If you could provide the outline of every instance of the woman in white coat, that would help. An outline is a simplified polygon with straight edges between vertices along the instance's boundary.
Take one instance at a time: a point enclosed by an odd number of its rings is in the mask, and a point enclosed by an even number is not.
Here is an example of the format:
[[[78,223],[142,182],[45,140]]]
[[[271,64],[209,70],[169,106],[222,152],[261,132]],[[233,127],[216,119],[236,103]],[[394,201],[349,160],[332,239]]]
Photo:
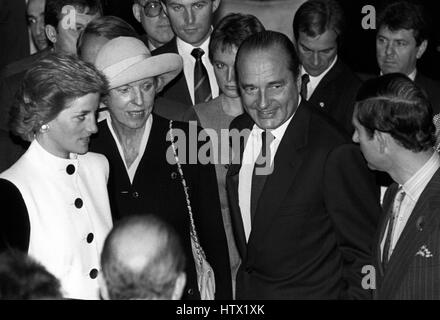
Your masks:
[[[9,248],[15,248],[24,251],[41,263],[61,281],[64,297],[78,299],[98,299],[99,295],[97,278],[99,271],[99,256],[106,236],[112,226],[107,190],[107,182],[109,167],[107,159],[101,155],[88,152],[90,136],[97,131],[95,115],[101,96],[107,92],[108,84],[105,78],[93,66],[74,57],[60,54],[52,54],[42,60],[27,73],[11,113],[10,124],[12,132],[31,143],[27,151],[12,167],[0,174],[0,252]]]

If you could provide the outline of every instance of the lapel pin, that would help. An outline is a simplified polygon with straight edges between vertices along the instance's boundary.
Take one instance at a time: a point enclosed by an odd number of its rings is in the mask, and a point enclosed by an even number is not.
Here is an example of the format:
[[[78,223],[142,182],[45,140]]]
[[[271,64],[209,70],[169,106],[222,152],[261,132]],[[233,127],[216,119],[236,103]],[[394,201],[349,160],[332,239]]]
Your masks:
[[[319,104],[322,109],[325,105],[324,102],[320,102]]]
[[[425,220],[424,216],[421,216],[417,219],[416,224],[417,229],[419,232],[423,231],[424,225],[425,225],[425,221],[423,220]]]

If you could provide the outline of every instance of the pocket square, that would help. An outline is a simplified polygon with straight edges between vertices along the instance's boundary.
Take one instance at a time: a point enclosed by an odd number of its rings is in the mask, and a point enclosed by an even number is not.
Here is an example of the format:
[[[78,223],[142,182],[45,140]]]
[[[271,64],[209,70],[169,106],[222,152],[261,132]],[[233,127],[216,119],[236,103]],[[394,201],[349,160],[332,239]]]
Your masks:
[[[426,258],[430,258],[434,256],[432,254],[429,250],[426,245],[423,245],[416,254],[416,256],[419,255]]]

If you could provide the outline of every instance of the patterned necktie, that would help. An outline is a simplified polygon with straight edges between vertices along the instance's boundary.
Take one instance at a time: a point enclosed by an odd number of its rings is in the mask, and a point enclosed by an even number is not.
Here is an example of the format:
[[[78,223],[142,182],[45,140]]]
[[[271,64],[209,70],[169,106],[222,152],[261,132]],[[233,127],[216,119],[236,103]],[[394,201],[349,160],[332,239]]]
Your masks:
[[[270,146],[272,142],[275,138],[272,133],[265,131],[261,132],[262,146],[254,167],[252,179],[251,194],[251,226],[254,220],[257,207],[258,201],[261,195],[267,176],[272,172],[271,161],[271,153]]]
[[[309,100],[307,99],[308,95],[308,91],[307,86],[310,81],[310,78],[308,74],[304,74],[301,78],[301,90],[300,94],[302,99],[305,101]]]
[[[202,62],[202,57],[205,52],[200,48],[196,48],[192,50],[191,55],[196,59],[194,71],[194,100],[195,104],[197,104],[209,101],[212,97],[208,74],[206,69]]]
[[[393,235],[395,220],[397,217],[399,213],[402,202],[405,196],[405,192],[403,190],[401,186],[396,194],[394,201],[391,215],[389,219],[388,229],[383,249],[382,256],[382,261],[383,269],[385,270],[387,265],[389,261],[391,250],[390,252],[391,246],[391,242]]]

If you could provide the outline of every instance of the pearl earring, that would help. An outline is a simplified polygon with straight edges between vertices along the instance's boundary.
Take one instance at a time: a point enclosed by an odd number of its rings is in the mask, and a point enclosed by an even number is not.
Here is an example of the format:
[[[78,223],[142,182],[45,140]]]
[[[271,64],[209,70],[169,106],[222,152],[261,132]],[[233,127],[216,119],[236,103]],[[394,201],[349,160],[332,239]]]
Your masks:
[[[50,128],[49,125],[45,124],[41,126],[40,131],[42,133],[46,133],[49,129]]]

